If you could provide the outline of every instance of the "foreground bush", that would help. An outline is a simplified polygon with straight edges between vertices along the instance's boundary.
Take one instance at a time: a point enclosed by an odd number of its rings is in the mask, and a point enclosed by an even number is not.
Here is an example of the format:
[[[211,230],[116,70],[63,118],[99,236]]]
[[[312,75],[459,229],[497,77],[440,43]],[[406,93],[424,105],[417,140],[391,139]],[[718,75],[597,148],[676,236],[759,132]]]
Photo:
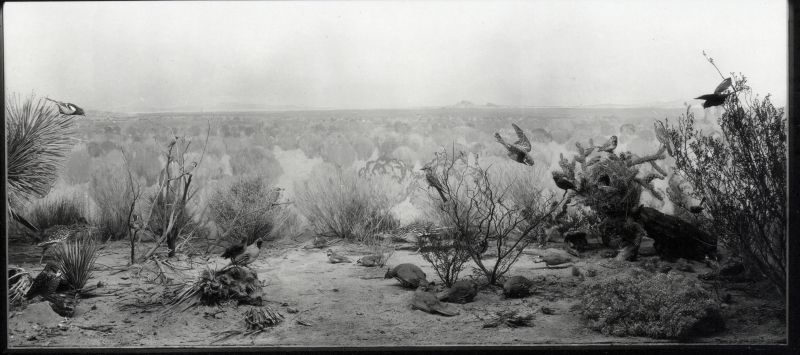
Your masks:
[[[33,205],[29,213],[30,221],[42,231],[50,227],[57,225],[71,225],[75,220],[86,216],[86,204],[83,199],[75,194],[65,195],[57,197],[44,199]]]
[[[90,187],[89,192],[96,203],[98,207],[98,214],[99,220],[97,224],[101,238],[104,240],[117,240],[126,236],[129,232],[128,225],[128,216],[131,203],[133,200],[133,195],[130,188],[127,173],[121,165],[102,164],[93,173],[90,180]]]
[[[270,188],[267,177],[262,176],[243,176],[234,178],[231,182],[217,186],[208,203],[209,218],[225,231],[224,239],[237,241],[246,240],[249,245],[261,236],[266,241],[273,239],[272,232],[275,228],[277,219],[284,215],[284,205],[277,204],[281,196],[281,190]]]
[[[644,336],[660,339],[686,339],[694,336],[707,335],[722,329],[724,324],[717,306],[710,293],[702,289],[698,283],[676,273],[665,274],[652,272],[636,267],[619,274],[581,287],[579,293],[582,300],[581,315],[590,321],[590,327],[606,335],[621,336]]]

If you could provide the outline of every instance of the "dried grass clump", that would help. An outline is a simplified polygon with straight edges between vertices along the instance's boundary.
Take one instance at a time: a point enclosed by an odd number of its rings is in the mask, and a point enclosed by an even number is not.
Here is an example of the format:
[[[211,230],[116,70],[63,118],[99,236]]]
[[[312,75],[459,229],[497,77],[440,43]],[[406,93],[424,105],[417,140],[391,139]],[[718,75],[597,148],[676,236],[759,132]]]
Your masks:
[[[8,279],[9,291],[8,295],[9,305],[16,305],[21,304],[30,288],[32,283],[30,274],[24,268],[13,266],[9,266],[8,275]]]
[[[619,274],[584,285],[580,289],[583,306],[580,314],[590,321],[590,327],[606,335],[621,336],[644,336],[660,339],[687,339],[691,337],[711,334],[723,328],[724,324],[719,309],[710,292],[706,291],[695,281],[674,273],[666,274],[657,273],[634,267]]]
[[[97,257],[97,247],[93,240],[83,241],[78,240],[74,242],[65,242],[61,247],[56,250],[55,257],[55,261],[62,273],[65,280],[72,290],[79,290],[83,289],[91,275],[94,264]]]
[[[504,324],[512,328],[521,327],[523,326],[528,327],[533,325],[532,322],[535,316],[532,314],[521,315],[518,310],[506,310],[496,312],[496,316],[488,322],[483,325],[483,328],[493,328],[498,326]]]

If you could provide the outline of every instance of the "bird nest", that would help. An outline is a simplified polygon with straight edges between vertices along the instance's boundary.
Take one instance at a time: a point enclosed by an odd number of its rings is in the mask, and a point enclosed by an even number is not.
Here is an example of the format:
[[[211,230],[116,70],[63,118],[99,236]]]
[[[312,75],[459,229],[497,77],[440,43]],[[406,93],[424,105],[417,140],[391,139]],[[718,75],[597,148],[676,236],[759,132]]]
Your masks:
[[[628,166],[626,160],[606,158],[592,165],[588,170],[587,182],[582,187],[584,197],[584,203],[597,211],[607,214],[626,214],[639,205],[642,188],[634,179],[638,171]]]

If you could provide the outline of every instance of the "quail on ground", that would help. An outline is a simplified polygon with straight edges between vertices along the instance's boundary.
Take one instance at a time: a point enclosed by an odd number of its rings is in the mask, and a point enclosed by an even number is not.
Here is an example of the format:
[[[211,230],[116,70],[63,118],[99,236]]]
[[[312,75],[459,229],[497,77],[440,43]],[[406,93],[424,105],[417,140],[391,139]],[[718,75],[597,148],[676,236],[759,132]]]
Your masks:
[[[75,105],[71,103],[66,103],[54,100],[47,98],[45,99],[55,103],[58,107],[60,113],[64,115],[81,115],[85,116],[84,110]]]
[[[506,297],[510,298],[523,297],[529,295],[533,286],[533,282],[523,276],[513,276],[504,282],[503,287],[503,292]]]
[[[428,285],[421,285],[416,288],[412,301],[412,307],[429,313],[438,313],[447,316],[454,316],[459,314],[459,312],[447,309],[446,305],[441,303],[437,297],[432,293],[428,291]]]
[[[435,174],[434,169],[432,165],[426,165],[419,170],[425,171],[425,177],[430,187],[436,189],[443,201],[443,202],[447,202],[447,199],[444,193],[444,188],[441,182]]]
[[[612,152],[616,149],[618,142],[618,137],[614,135],[609,138],[602,146],[598,146],[598,152],[605,151],[603,152],[614,153]]]
[[[73,223],[69,225],[55,225],[44,230],[41,234],[41,242],[36,245],[42,249],[42,254],[40,260],[41,265],[43,261],[43,258],[50,247],[56,244],[64,242],[77,233],[84,230],[88,225],[88,221],[83,217],[81,217],[76,220],[73,220]]]
[[[478,292],[477,286],[475,282],[470,280],[461,280],[456,282],[447,290],[437,295],[438,299],[449,303],[465,303],[472,302],[476,296]]]
[[[530,142],[522,130],[517,125],[512,123],[512,125],[518,137],[518,141],[512,144],[509,144],[501,137],[499,133],[495,133],[496,140],[504,146],[508,151],[507,155],[513,160],[519,163],[534,166],[534,161],[528,153],[531,151],[531,144]]]
[[[718,85],[713,94],[708,94],[700,96],[694,99],[705,100],[701,107],[706,108],[722,105],[730,94],[731,93],[724,93],[732,84],[732,78],[728,78]]]
[[[379,255],[369,255],[361,258],[356,261],[357,265],[368,267],[380,266],[382,257]]]
[[[352,261],[348,258],[339,254],[335,253],[331,248],[327,252],[328,259],[329,259],[331,263],[351,263]]]
[[[26,295],[26,299],[31,299],[37,296],[47,297],[53,293],[58,287],[62,277],[62,274],[57,265],[53,262],[49,262],[33,281],[31,286]]]
[[[427,286],[433,283],[428,282],[426,274],[417,266],[409,263],[406,263],[395,266],[394,268],[387,268],[387,273],[385,274],[385,278],[395,278],[400,282],[402,286],[409,288],[416,288],[420,286]]]
[[[237,244],[229,246],[221,256],[230,259],[231,261],[230,265],[235,266],[245,266],[253,263],[258,258],[263,241],[262,238],[258,238],[254,243],[246,246],[245,243]]]

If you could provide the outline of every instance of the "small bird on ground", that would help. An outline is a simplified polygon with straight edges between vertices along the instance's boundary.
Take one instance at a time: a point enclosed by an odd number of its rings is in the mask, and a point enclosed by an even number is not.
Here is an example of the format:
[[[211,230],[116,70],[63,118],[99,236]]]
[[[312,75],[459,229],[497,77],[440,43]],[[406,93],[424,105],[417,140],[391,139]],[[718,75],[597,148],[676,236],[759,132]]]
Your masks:
[[[88,221],[83,217],[73,220],[73,223],[69,225],[55,225],[46,229],[42,233],[42,241],[36,246],[43,248],[40,260],[40,264],[42,264],[45,254],[49,248],[58,243],[61,243],[66,241],[75,234],[83,230],[88,226]]]
[[[392,269],[387,268],[387,273],[385,274],[385,278],[395,278],[400,282],[402,286],[409,288],[416,288],[420,286],[427,286],[433,284],[426,279],[426,274],[417,266],[409,263],[405,263],[396,266]]]
[[[462,280],[454,283],[447,291],[441,293],[436,297],[441,301],[445,301],[451,303],[461,303],[461,304],[470,302],[474,299],[478,292],[477,286],[474,281]]]
[[[340,255],[336,253],[331,249],[327,250],[327,255],[331,263],[351,263],[352,261],[348,258],[344,256]]]
[[[361,258],[357,260],[357,265],[365,266],[366,267],[370,267],[379,266],[381,262],[381,256],[379,255],[369,255]]]
[[[503,291],[505,296],[509,298],[519,297],[523,297],[529,295],[533,286],[533,282],[523,276],[514,276],[505,281],[503,285]]]
[[[557,252],[553,251],[544,255],[539,255],[534,259],[534,263],[539,263],[544,262],[547,268],[563,268],[569,266],[575,261],[575,258],[566,253],[562,252]]]
[[[445,305],[441,303],[433,293],[428,292],[428,285],[421,285],[415,290],[412,302],[412,307],[429,313],[439,313],[446,316],[454,316],[459,314],[459,312],[447,310]]]
[[[694,99],[702,100],[706,100],[702,105],[703,109],[707,108],[722,105],[730,94],[731,93],[724,93],[732,84],[732,78],[728,78],[718,85],[713,94],[708,94],[700,96]]]
[[[609,138],[602,146],[598,146],[598,152],[602,151],[606,152],[611,153],[616,149],[618,142],[618,137],[614,135]]]
[[[263,241],[262,238],[258,238],[254,243],[246,246],[245,243],[237,244],[229,246],[221,256],[230,259],[231,261],[230,265],[237,266],[245,266],[254,262],[258,258]]]
[[[552,174],[553,179],[557,186],[565,191],[564,196],[571,190],[576,190],[577,188],[574,182],[569,179],[566,174],[560,171],[553,171]]]
[[[84,110],[71,103],[66,103],[54,100],[47,98],[45,99],[55,103],[58,107],[60,113],[67,116],[72,115],[81,115],[85,116]]]
[[[512,125],[518,137],[518,141],[512,144],[506,143],[499,133],[495,133],[495,137],[499,143],[503,144],[508,151],[507,155],[513,160],[519,163],[534,166],[534,161],[528,153],[531,151],[531,144],[522,130],[517,125],[512,123]]]
[[[57,265],[53,262],[49,262],[33,281],[32,285],[26,295],[26,299],[31,299],[37,296],[41,296],[46,297],[55,292],[60,283],[62,274]]]
[[[434,169],[431,165],[426,165],[419,170],[425,171],[425,176],[427,183],[428,181],[429,186],[435,188],[444,202],[447,202],[447,199],[444,193],[444,188],[442,184],[438,178],[435,174]]]

